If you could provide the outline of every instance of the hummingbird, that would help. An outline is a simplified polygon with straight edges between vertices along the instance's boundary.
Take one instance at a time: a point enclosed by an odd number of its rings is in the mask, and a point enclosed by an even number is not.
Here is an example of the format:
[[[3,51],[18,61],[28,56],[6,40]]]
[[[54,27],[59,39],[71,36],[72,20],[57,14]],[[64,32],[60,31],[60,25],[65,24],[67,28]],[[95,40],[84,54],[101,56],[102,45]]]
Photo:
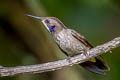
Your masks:
[[[82,53],[94,47],[89,43],[85,37],[76,31],[72,29],[67,28],[58,18],[54,17],[42,17],[34,16],[29,14],[25,15],[39,20],[43,23],[43,24],[47,30],[51,35],[54,39],[60,49],[66,56],[71,57]],[[92,72],[103,75],[105,74],[105,71],[109,71],[110,69],[107,64],[106,65],[102,59],[98,57],[93,57],[95,58],[92,58],[87,61],[80,64],[78,65],[80,65],[84,68],[91,72]]]

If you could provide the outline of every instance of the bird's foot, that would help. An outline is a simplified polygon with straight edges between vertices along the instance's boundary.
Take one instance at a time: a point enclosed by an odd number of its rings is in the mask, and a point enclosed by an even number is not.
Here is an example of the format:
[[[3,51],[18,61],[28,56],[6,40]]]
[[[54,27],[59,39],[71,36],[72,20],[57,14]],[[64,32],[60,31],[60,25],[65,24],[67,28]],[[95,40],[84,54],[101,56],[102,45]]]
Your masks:
[[[83,54],[87,57],[89,57],[89,52],[88,54],[87,50],[84,50]]]
[[[72,64],[71,56],[68,56],[67,61],[68,59],[68,61],[71,65],[72,67],[73,62]]]

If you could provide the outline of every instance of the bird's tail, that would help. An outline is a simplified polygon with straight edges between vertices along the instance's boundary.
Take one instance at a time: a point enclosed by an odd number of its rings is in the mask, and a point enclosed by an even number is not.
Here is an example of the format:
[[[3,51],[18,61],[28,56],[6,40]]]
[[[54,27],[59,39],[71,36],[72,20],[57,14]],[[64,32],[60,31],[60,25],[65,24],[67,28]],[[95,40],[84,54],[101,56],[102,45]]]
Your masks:
[[[98,74],[104,75],[106,73],[103,71],[109,71],[110,69],[103,61],[98,58],[93,58],[95,59],[95,63],[93,60],[93,62],[90,60],[80,64],[80,65],[89,71],[94,72]]]

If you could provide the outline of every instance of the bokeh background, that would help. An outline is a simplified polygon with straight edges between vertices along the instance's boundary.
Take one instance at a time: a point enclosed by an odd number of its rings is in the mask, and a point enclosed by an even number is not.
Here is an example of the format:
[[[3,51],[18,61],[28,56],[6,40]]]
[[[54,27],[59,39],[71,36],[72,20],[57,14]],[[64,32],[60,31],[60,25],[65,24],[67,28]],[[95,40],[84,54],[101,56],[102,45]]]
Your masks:
[[[74,29],[84,35],[89,41],[89,42],[95,46],[106,42],[113,39],[114,38],[120,36],[120,1],[118,0],[0,0],[0,65],[7,66],[12,66],[29,65],[43,63],[51,61],[53,61],[66,58],[66,57],[59,49],[56,45],[55,42],[50,35],[46,30],[41,22],[39,21],[25,16],[25,14],[31,14],[37,16],[53,16],[58,18],[68,27]],[[54,71],[55,72],[50,72],[38,74],[26,74],[18,75],[10,77],[4,77],[0,78],[0,80],[89,80],[120,80],[120,48],[118,48],[114,50],[113,49],[112,53],[103,54],[104,59],[106,63],[110,66],[111,70],[105,75],[98,75],[87,71],[77,65],[75,65],[71,67],[66,67],[60,70]]]

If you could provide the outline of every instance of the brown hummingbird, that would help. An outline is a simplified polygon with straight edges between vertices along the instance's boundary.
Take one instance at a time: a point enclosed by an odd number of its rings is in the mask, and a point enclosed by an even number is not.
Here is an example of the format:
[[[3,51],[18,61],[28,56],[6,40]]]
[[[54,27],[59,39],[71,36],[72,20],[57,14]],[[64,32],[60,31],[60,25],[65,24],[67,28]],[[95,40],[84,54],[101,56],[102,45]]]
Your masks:
[[[84,36],[72,29],[67,28],[58,18],[54,17],[41,17],[33,16],[28,14],[27,16],[40,20],[44,25],[45,27],[52,36],[56,42],[58,46],[64,54],[70,57],[72,56],[76,56],[75,55],[83,53],[83,52],[88,50],[94,47],[88,42]],[[103,62],[104,61],[97,57],[94,58],[92,58],[85,62],[80,64],[83,67],[89,71],[94,72],[99,74],[103,74],[101,75],[105,74],[105,71],[108,71],[110,68]]]

